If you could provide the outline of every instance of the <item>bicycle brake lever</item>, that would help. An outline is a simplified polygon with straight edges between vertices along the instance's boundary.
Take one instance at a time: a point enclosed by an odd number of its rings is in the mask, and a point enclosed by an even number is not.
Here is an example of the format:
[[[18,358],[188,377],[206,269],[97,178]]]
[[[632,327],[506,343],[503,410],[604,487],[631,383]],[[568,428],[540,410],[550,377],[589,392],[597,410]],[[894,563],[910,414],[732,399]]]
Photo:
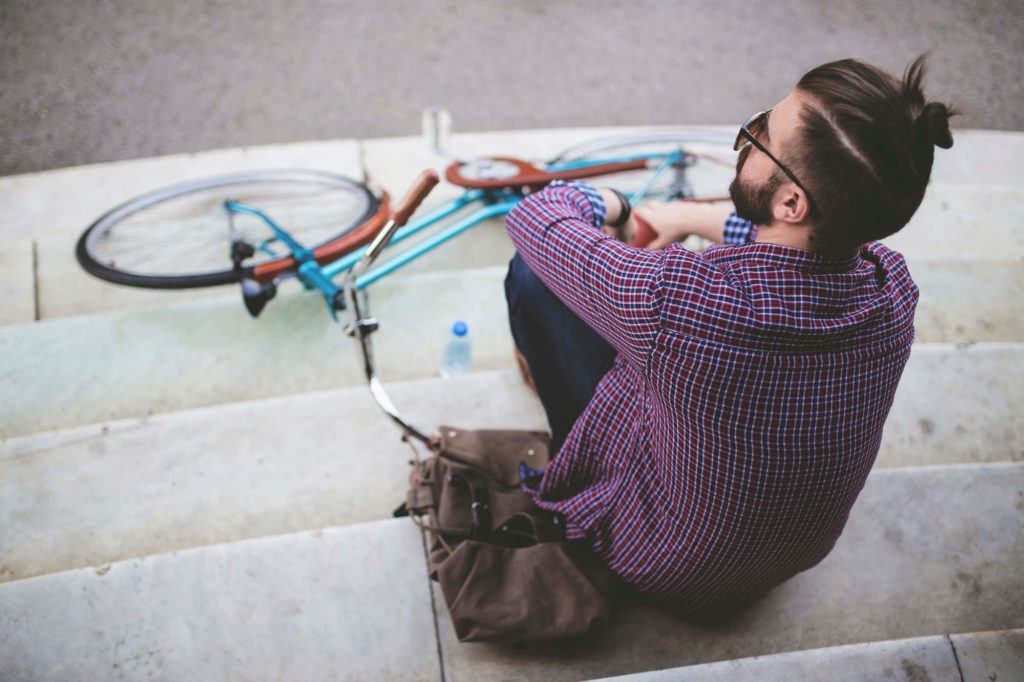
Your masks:
[[[393,211],[390,218],[366,250],[362,259],[353,270],[358,268],[360,272],[373,263],[381,252],[387,245],[397,230],[403,226],[430,192],[439,183],[439,177],[434,170],[426,170],[419,175],[398,205]]]

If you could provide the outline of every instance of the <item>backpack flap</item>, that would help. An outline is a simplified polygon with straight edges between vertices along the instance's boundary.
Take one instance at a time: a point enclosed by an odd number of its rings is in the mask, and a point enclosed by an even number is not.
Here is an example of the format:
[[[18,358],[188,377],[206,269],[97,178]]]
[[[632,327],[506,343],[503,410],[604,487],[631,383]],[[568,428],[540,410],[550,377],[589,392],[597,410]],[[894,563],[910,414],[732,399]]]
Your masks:
[[[494,430],[488,429],[468,430],[450,426],[440,426],[439,456],[468,465],[486,474],[505,486],[518,487],[520,483],[520,464],[524,463],[529,467],[536,470],[546,467],[550,460],[550,436],[546,432],[521,430]]]

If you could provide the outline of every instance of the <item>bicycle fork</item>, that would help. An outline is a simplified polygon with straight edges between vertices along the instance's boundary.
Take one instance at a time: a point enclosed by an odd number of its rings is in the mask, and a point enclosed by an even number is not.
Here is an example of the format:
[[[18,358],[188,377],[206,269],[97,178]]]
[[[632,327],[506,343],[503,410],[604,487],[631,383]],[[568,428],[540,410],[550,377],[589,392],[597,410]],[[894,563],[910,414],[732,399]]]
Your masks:
[[[298,264],[296,275],[307,290],[318,289],[323,295],[331,316],[336,320],[337,312],[345,309],[345,299],[343,291],[324,274],[316,260],[313,252],[299,243],[262,210],[233,200],[226,200],[223,205],[228,215],[231,234],[231,256],[235,271],[242,270],[242,261],[252,256],[259,250],[273,254],[268,247],[271,242],[280,241],[286,245]],[[273,282],[262,284],[253,279],[242,277],[241,281],[243,301],[247,310],[252,317],[257,317],[268,302],[276,295],[277,285]],[[274,233],[274,237],[264,241],[258,246],[253,246],[240,237],[234,229],[234,215],[241,213],[255,216],[264,222]]]

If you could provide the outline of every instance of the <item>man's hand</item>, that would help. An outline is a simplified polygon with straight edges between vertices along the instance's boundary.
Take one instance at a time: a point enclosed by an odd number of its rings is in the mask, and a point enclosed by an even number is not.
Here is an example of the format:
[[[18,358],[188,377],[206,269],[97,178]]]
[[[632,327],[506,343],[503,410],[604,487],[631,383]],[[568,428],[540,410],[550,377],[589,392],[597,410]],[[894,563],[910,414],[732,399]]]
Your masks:
[[[674,201],[665,203],[646,204],[634,209],[634,213],[650,225],[658,236],[646,248],[660,249],[672,243],[683,240],[690,235],[696,235],[714,242],[723,243],[723,224],[733,209],[731,203],[720,203],[712,204],[687,201]]]

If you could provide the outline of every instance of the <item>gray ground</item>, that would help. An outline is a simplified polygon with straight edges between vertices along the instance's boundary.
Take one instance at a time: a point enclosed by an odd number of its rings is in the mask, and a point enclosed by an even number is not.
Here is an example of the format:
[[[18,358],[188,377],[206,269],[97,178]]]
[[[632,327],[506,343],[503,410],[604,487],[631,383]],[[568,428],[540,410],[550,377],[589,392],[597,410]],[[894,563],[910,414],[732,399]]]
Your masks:
[[[781,98],[805,70],[826,61],[853,55],[899,73],[918,52],[932,51],[929,97],[952,101],[965,111],[955,126],[1024,130],[1024,4],[1018,0],[862,0],[858,3],[799,0],[758,4],[736,0],[714,2],[522,0],[518,2],[419,0],[176,1],[0,0],[0,175],[109,160],[223,147],[326,138],[417,134],[421,109],[438,104],[451,110],[457,131],[610,124],[731,123]]]

